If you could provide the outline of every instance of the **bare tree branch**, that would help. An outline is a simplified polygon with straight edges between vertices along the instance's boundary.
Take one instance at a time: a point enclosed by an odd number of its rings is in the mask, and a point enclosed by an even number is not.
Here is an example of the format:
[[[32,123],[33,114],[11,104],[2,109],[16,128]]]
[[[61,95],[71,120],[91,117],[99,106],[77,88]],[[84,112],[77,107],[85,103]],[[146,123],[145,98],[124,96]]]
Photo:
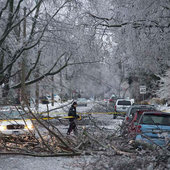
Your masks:
[[[11,31],[23,21],[24,21],[25,17],[28,17],[38,6],[43,0],[39,0],[39,1],[34,7],[34,8],[27,13],[26,16],[21,19],[20,18],[20,22],[19,20],[16,24],[8,26],[6,28],[0,39],[0,47],[1,47],[4,41]]]
[[[54,68],[58,62],[60,58],[61,59],[66,53],[63,53],[57,60],[52,67],[51,69],[50,67],[50,70],[41,76],[33,80],[25,82],[25,85],[29,85],[41,80],[45,77],[47,76],[54,75],[58,73],[68,65],[68,63],[67,63],[69,59],[68,59],[64,65],[64,66],[61,67],[61,68],[54,72],[51,72]],[[20,88],[21,87],[21,83],[20,83],[16,85],[11,87],[12,88],[16,89],[14,88]]]
[[[115,28],[119,27],[117,28],[122,27],[127,25],[131,25],[134,27],[132,28],[146,27],[150,28],[154,27],[161,28],[161,29],[164,28],[168,28],[170,27],[170,23],[166,25],[159,25],[159,23],[157,21],[153,20],[140,20],[125,22],[123,22],[119,24],[111,24],[108,22],[105,21],[110,21],[114,19],[112,18],[105,18],[93,15],[94,14],[88,13],[91,17],[97,19],[97,20],[105,22],[106,23],[98,23],[98,25],[110,28]],[[154,24],[147,23],[148,21],[152,23]]]
[[[0,12],[0,20],[3,13],[6,9],[10,0],[7,0],[5,5],[3,9],[2,7],[2,10]]]
[[[25,79],[26,80],[28,80],[32,72],[36,67],[40,59],[41,51],[38,51],[38,55],[36,59],[35,63],[28,73]]]

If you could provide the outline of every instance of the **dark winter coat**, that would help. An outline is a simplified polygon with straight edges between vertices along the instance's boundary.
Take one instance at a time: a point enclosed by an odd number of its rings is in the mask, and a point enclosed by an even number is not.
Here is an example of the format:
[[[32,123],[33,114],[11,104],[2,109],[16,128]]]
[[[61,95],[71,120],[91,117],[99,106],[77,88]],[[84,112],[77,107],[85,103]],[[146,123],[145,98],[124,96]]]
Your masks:
[[[76,107],[75,107],[72,105],[69,110],[68,115],[68,116],[72,116],[75,117],[75,118],[71,118],[68,120],[73,120],[78,117],[78,115],[76,113]]]

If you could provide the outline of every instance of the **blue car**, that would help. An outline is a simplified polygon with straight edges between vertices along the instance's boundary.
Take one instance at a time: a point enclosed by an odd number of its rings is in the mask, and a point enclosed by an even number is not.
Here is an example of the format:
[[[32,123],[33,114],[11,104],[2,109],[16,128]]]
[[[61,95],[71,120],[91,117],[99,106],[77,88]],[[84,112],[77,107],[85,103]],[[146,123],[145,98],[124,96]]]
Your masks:
[[[140,128],[140,132],[136,135],[136,141],[139,141],[151,144],[155,144],[162,147],[169,146],[170,146],[170,113],[161,112],[155,111],[151,111],[149,112],[144,112],[140,118],[139,122],[138,123],[138,128]]]

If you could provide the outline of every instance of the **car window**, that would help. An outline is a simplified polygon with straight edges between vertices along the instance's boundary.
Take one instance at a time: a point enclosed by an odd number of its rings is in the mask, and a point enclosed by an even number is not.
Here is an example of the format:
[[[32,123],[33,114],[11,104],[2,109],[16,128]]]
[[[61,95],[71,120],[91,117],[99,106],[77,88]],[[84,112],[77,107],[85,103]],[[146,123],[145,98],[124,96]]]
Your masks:
[[[0,120],[6,120],[15,119],[15,120],[19,119],[23,119],[28,118],[27,114],[24,113],[26,112],[21,111],[14,110],[10,111],[4,111],[0,113]]]
[[[84,98],[79,98],[76,100],[81,101],[86,101],[86,99]]]
[[[138,111],[148,111],[155,110],[155,109],[151,107],[149,108],[150,107],[146,108],[141,107],[143,108],[140,107],[138,108],[132,108],[130,112],[130,115],[134,116],[134,114]]]
[[[129,101],[118,101],[117,105],[131,105],[131,102]]]
[[[132,108],[130,114],[132,117],[133,117],[137,110],[140,110],[137,108]]]
[[[164,114],[146,114],[146,115],[144,114],[141,120],[142,125],[143,124],[156,125],[163,125],[170,126],[170,115]]]

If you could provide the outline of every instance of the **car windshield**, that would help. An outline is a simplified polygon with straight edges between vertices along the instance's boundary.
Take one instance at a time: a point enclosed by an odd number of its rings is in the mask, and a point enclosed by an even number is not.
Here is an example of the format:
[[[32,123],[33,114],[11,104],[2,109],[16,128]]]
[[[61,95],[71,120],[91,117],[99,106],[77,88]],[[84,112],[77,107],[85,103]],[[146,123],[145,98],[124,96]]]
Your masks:
[[[131,105],[131,102],[129,101],[118,101],[117,105]]]
[[[81,101],[86,101],[86,99],[84,98],[79,98],[76,100]]]
[[[157,125],[161,125],[170,126],[170,115],[166,114],[144,114],[141,120],[141,124]]]
[[[132,108],[130,112],[130,113],[132,116],[133,117],[136,112],[139,111],[146,111],[147,110],[148,111],[149,109],[150,111],[155,109],[153,108],[148,108],[150,107],[146,108],[142,108],[138,107],[140,108]]]
[[[24,113],[26,112],[15,110],[9,110],[11,111],[6,111],[0,112],[0,120],[11,120],[9,119],[15,120],[24,119],[29,117]]]

